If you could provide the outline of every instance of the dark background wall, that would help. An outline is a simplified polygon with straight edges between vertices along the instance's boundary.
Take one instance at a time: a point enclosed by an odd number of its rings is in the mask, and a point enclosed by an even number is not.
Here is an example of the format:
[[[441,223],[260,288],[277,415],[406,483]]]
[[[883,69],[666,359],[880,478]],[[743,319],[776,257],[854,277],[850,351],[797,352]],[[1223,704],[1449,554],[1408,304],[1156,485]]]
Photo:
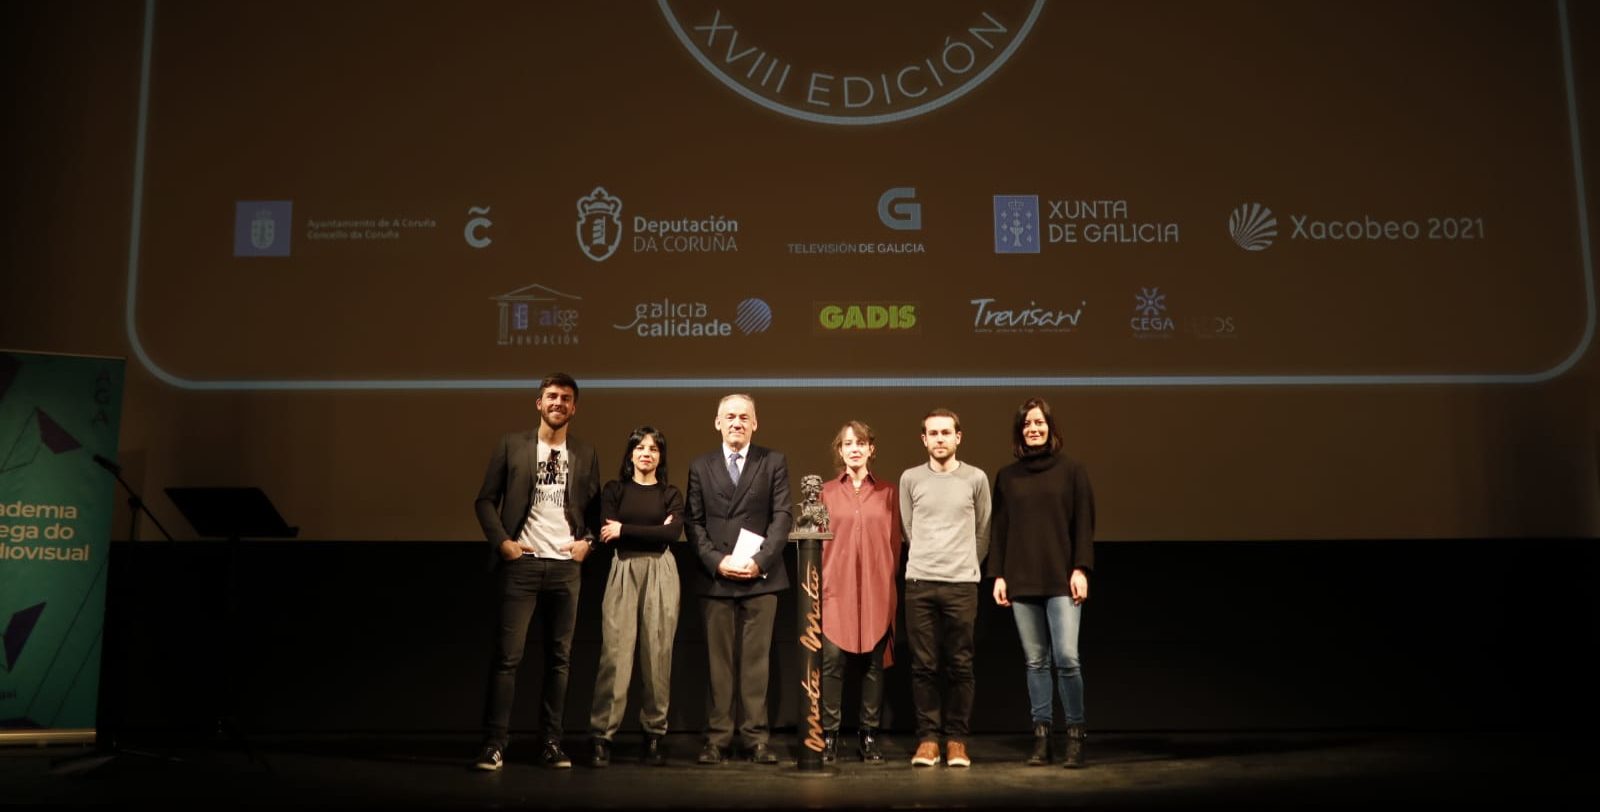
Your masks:
[[[1589,540],[1423,541],[1259,543],[1127,543],[1102,545],[1082,639],[1090,724],[1101,730],[1203,730],[1363,728],[1576,730],[1597,722],[1591,661],[1600,626],[1590,581],[1600,554]],[[493,622],[491,578],[480,546],[454,543],[245,543],[230,579],[227,543],[180,542],[113,545],[104,703],[105,722],[134,734],[206,732],[219,708],[231,708],[244,731],[260,733],[476,732]],[[1028,725],[1021,654],[1010,612],[983,601],[978,620],[974,729],[1012,732]],[[599,611],[606,561],[586,565],[566,717],[568,733],[585,733],[599,646]],[[675,731],[697,730],[703,724],[705,656],[697,603],[687,595],[676,643],[670,725]],[[774,725],[792,726],[799,713],[793,594],[779,604],[772,685]],[[907,652],[902,638],[888,680],[888,728],[913,729]],[[514,730],[536,729],[539,670],[533,644],[522,672]],[[854,691],[846,693],[846,728],[855,723]],[[697,565],[680,547],[680,567]],[[623,730],[638,730],[633,709]]]
[[[1263,394],[1199,390],[1138,399],[1113,391],[1062,392],[1057,411],[1074,415],[1070,439],[1121,465],[1121,481],[1098,479],[1112,542],[1103,543],[1083,640],[1091,724],[1122,730],[1368,727],[1581,729],[1597,721],[1588,661],[1596,642],[1597,379],[1593,350],[1566,376],[1541,386],[1374,391],[1289,389]],[[231,576],[225,544],[201,541],[114,543],[106,644],[105,720],[135,731],[201,731],[226,696],[245,728],[258,731],[472,731],[477,725],[492,617],[490,582],[466,507],[493,436],[529,422],[527,392],[412,396],[399,407],[378,395],[191,393],[175,391],[135,363],[129,365],[121,462],[180,538],[193,536],[158,494],[162,484],[267,484],[291,521],[330,541],[244,544]],[[0,347],[128,355],[123,315],[143,4],[135,2],[18,2],[0,11],[0,60],[9,135],[0,201]],[[977,729],[1019,730],[1026,721],[1020,652],[1008,614],[987,604],[980,614]],[[833,405],[825,395],[794,393],[763,403],[763,439],[825,465],[816,415]],[[1570,7],[1591,209],[1595,211],[1596,110],[1595,5]],[[603,566],[587,567],[567,726],[583,729],[595,661]],[[692,730],[701,720],[703,659],[696,608],[690,598],[679,630],[673,727]],[[1220,457],[1252,477],[1199,509],[1207,527],[1236,527],[1238,533],[1197,532],[1161,498],[1186,491]],[[390,450],[389,465],[408,465],[407,491],[357,491],[331,476],[327,463],[377,446]],[[961,393],[947,402],[973,418],[973,453],[1004,459],[1003,420],[1020,393]],[[878,393],[868,421],[898,427],[890,468],[915,463],[914,423],[929,393]],[[708,393],[665,392],[647,406],[703,433],[683,449],[711,443]],[[792,676],[793,603],[779,620],[776,721],[793,723],[799,687]],[[583,427],[630,427],[642,407],[623,397],[586,402]],[[383,514],[429,541],[390,542],[360,531],[364,517]],[[890,672],[892,725],[909,728],[908,668]],[[538,668],[525,668],[516,726],[532,726]],[[1386,432],[1389,466],[1371,466],[1366,437]],[[409,520],[418,499],[431,500],[426,520]],[[1327,477],[1330,461],[1362,476]]]

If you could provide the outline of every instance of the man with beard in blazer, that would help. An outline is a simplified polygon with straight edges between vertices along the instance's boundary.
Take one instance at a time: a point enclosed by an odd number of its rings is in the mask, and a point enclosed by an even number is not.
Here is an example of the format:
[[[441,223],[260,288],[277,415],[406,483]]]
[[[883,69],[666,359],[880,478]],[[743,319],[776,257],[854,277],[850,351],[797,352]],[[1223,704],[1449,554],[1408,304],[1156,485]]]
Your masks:
[[[580,563],[593,548],[599,493],[598,459],[594,447],[567,432],[577,408],[578,383],[566,373],[554,373],[541,380],[537,404],[541,421],[537,430],[504,435],[493,453],[474,507],[496,563],[496,585],[499,605],[494,649],[484,712],[485,743],[475,765],[479,770],[500,770],[507,741],[518,667],[522,659],[529,627],[537,609],[544,616],[544,673],[540,724],[543,744],[539,759],[546,767],[568,768],[572,762],[561,746],[563,715],[580,586]]]
[[[742,717],[738,733],[751,762],[776,765],[778,758],[769,746],[769,723],[766,699],[772,631],[780,593],[790,587],[783,555],[792,523],[786,459],[782,453],[749,444],[757,426],[755,402],[748,394],[731,394],[720,400],[714,424],[722,438],[722,447],[693,459],[689,467],[687,498],[687,533],[710,577],[701,588],[701,605],[705,622],[709,664],[706,736],[698,764],[721,764],[733,743],[735,697]],[[762,538],[750,555],[734,555],[743,530]]]

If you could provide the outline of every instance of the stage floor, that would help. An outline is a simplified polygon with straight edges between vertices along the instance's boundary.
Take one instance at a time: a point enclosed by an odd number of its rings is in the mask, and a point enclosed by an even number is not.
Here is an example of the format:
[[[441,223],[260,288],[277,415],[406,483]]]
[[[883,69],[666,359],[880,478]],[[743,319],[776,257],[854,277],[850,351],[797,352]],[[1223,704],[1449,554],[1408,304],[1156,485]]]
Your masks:
[[[1307,804],[1524,803],[1541,800],[1600,798],[1587,776],[1596,751],[1591,739],[1514,733],[1428,734],[1382,732],[1118,734],[1092,735],[1086,770],[1024,766],[1027,735],[983,735],[971,739],[972,768],[912,768],[913,734],[889,734],[884,742],[888,763],[868,767],[855,759],[850,736],[841,741],[841,762],[822,776],[795,770],[793,735],[774,738],[786,760],[777,767],[732,762],[716,767],[697,767],[698,734],[669,735],[670,766],[652,769],[637,764],[637,734],[620,736],[611,768],[585,768],[586,739],[569,736],[566,746],[577,766],[561,771],[536,766],[537,744],[531,736],[513,742],[504,770],[494,773],[470,770],[476,740],[461,736],[271,738],[252,740],[250,750],[177,744],[144,747],[106,763],[73,757],[92,752],[83,748],[17,746],[0,749],[0,803],[220,802],[230,804],[285,804],[575,808],[986,808],[1175,805],[1208,801]]]

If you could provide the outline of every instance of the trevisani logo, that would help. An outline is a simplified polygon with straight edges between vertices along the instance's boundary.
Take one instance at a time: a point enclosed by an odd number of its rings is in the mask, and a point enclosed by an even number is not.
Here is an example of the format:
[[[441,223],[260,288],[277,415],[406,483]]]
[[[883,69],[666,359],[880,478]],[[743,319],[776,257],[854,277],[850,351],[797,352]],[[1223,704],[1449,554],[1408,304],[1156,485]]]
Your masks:
[[[1008,307],[996,304],[997,300],[992,297],[970,299],[970,303],[974,308],[973,331],[978,334],[993,333],[1066,333],[1075,330],[1087,305],[1087,301],[1080,301],[1076,309],[1068,310],[1047,305],[1042,306],[1035,300],[1030,300],[1025,307]]]
[[[815,316],[815,332],[834,334],[872,332],[912,334],[919,331],[918,304],[914,302],[823,302],[814,304]]]
[[[711,315],[711,307],[707,303],[695,301],[684,302],[667,299],[635,304],[633,311],[633,319],[625,324],[613,324],[614,329],[633,333],[642,338],[719,338],[732,336],[736,327],[743,336],[766,332],[772,324],[772,310],[764,300],[752,297],[738,303],[731,321]]]
[[[555,290],[539,284],[531,284],[506,293],[489,298],[497,304],[497,344],[501,346],[535,346],[544,347],[578,345],[579,341],[578,329],[580,297]]]
[[[285,257],[290,255],[292,223],[292,201],[236,201],[235,235],[233,256],[238,257]]]

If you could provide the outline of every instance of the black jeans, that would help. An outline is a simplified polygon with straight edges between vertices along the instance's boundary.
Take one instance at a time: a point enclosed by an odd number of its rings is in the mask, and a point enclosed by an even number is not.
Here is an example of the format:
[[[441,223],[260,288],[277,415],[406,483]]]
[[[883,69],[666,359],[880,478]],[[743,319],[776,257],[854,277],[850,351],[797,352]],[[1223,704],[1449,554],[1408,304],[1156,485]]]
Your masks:
[[[974,630],[977,611],[978,587],[976,583],[939,582],[908,579],[906,585],[907,636],[912,656],[912,690],[917,719],[917,732],[920,741],[937,741],[941,734],[950,739],[961,740],[967,736],[974,697],[973,661],[974,651]],[[937,680],[942,669],[946,691],[942,697]]]
[[[498,575],[500,600],[495,649],[491,665],[484,714],[485,741],[503,747],[507,744],[518,666],[522,662],[529,627],[536,613],[541,617],[544,647],[544,671],[540,725],[544,738],[559,738],[562,734],[563,713],[570,668],[570,652],[577,613],[580,585],[580,562],[568,560],[546,559],[528,556],[501,563]]]
[[[860,726],[864,728],[879,728],[883,694],[883,660],[889,637],[887,633],[870,651],[862,653],[845,652],[827,638],[823,638],[821,673],[822,682],[821,723],[825,731],[836,734],[840,728],[843,681],[847,664],[851,662],[861,662],[864,666],[861,689]]]

